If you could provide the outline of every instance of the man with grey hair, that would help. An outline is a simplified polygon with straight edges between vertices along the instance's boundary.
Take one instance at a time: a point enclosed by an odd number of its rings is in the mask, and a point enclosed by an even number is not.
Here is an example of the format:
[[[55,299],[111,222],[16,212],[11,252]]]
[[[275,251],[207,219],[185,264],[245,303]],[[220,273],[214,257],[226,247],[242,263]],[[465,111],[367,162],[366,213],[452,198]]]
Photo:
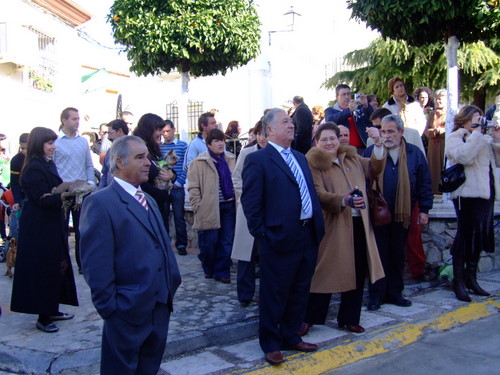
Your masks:
[[[392,220],[389,224],[381,226],[373,226],[380,256],[386,277],[369,286],[368,310],[378,310],[381,304],[388,303],[403,307],[411,306],[411,301],[403,297],[402,293],[404,288],[403,277],[403,272],[405,257],[405,244],[411,219],[412,209],[417,201],[420,208],[417,225],[428,224],[428,211],[432,208],[433,198],[430,176],[427,162],[422,150],[404,140],[404,123],[398,115],[390,114],[382,119],[380,132],[384,149],[384,168],[382,173],[376,177],[392,214]],[[370,146],[364,153],[364,157],[370,157],[375,146]]]
[[[147,147],[141,138],[133,136],[123,136],[114,141],[110,151],[110,168],[114,176],[110,185],[92,194],[83,202],[81,218],[81,256],[84,276],[91,290],[92,300],[100,316],[104,319],[101,354],[101,374],[113,375],[156,374],[159,368],[165,347],[174,294],[180,283],[180,274],[156,201],[140,189],[140,185],[148,180],[150,164]]]
[[[260,255],[259,341],[267,361],[274,366],[284,362],[281,349],[289,349],[301,351],[313,351],[317,349],[317,345],[304,342],[298,334],[305,313],[310,286],[317,259],[318,246],[324,234],[324,223],[321,209],[310,169],[304,155],[299,152],[290,149],[294,136],[294,125],[289,115],[283,109],[273,108],[263,117],[263,127],[269,142],[266,147],[247,156],[242,172],[243,183],[241,201],[249,230],[254,238]]]

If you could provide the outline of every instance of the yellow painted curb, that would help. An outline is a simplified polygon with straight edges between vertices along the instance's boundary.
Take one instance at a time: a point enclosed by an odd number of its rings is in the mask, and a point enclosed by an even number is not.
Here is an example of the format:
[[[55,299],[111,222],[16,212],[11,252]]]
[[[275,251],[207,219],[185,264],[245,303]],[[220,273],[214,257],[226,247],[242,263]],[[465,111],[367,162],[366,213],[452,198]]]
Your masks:
[[[417,324],[405,323],[398,325],[378,331],[380,337],[375,337],[369,340],[351,342],[345,345],[340,345],[313,353],[305,355],[301,353],[286,357],[287,361],[281,365],[277,366],[261,365],[254,369],[237,370],[231,374],[242,374],[265,375],[269,374],[278,375],[284,374],[291,375],[304,375],[319,374],[337,369],[341,367],[358,361],[362,359],[388,352],[394,349],[414,343],[425,333],[432,332],[440,332],[498,313],[500,309],[500,302],[490,299],[484,302],[478,303],[474,302],[438,317],[430,321]]]

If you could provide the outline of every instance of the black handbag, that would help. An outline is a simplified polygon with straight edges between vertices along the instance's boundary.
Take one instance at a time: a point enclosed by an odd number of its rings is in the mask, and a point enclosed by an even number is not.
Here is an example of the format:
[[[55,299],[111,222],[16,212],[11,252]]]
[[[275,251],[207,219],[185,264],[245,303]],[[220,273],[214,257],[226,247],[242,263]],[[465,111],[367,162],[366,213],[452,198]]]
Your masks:
[[[454,191],[464,183],[466,179],[464,168],[462,164],[456,164],[450,167],[446,168],[447,161],[447,157],[445,157],[445,161],[443,170],[441,172],[441,182],[439,185],[439,191],[445,193],[449,193]]]

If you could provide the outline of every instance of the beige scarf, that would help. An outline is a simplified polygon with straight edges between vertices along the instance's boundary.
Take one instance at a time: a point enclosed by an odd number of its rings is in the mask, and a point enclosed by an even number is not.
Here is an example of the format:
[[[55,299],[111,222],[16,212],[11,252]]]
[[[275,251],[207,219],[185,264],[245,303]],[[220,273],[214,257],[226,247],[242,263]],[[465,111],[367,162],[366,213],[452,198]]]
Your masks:
[[[393,221],[403,223],[404,228],[408,228],[411,220],[411,199],[410,182],[407,163],[406,145],[406,141],[402,138],[399,151],[398,164],[398,181]],[[383,192],[383,177],[389,152],[385,152],[382,171],[377,178],[382,192]]]

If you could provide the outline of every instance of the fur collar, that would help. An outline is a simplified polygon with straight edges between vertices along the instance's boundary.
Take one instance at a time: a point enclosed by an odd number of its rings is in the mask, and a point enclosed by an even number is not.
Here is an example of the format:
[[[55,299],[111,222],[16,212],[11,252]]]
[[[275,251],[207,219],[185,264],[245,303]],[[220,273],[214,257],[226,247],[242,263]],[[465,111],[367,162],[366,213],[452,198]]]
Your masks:
[[[388,105],[395,105],[396,103],[396,102],[393,96],[391,96],[391,97],[388,101]],[[408,95],[407,96],[407,102],[410,103],[414,102],[415,100],[412,96]]]
[[[306,155],[307,160],[312,167],[320,170],[325,171],[332,167],[332,159],[330,155],[326,152],[322,150],[317,147],[312,147]],[[342,160],[345,158],[352,158],[356,157],[357,153],[356,148],[352,146],[341,145],[338,150],[337,154],[339,159]]]

